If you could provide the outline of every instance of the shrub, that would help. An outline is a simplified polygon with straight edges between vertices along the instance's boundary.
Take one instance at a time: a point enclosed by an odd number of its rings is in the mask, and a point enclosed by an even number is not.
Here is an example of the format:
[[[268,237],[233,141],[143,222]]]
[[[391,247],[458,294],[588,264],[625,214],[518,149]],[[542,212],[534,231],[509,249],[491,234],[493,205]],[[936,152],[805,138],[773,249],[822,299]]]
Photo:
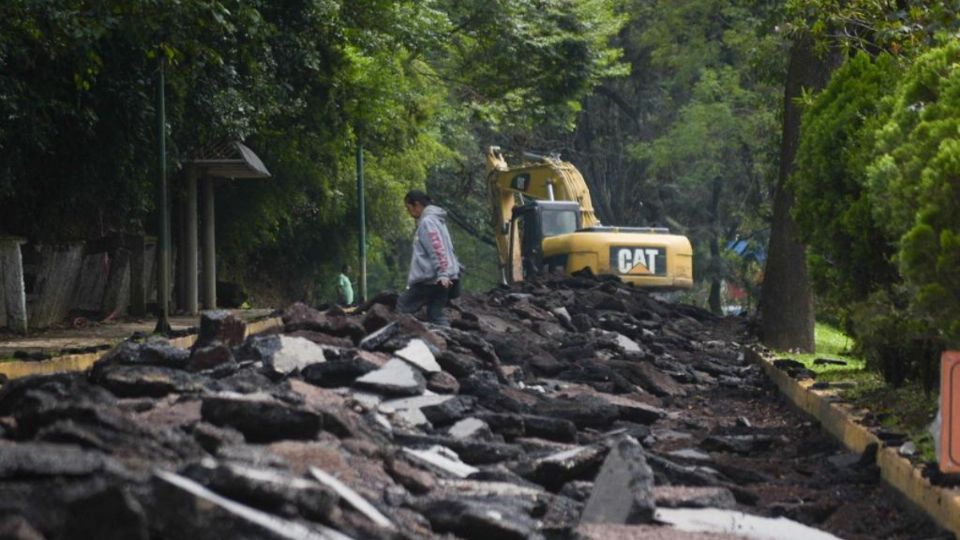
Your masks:
[[[876,291],[865,301],[855,305],[851,317],[855,334],[868,368],[879,372],[886,381],[895,387],[900,387],[908,380],[919,381],[928,392],[936,385],[939,372],[939,357],[944,347],[938,331],[927,318],[916,316],[909,308],[912,293],[905,287],[900,286],[895,289]]]
[[[885,54],[875,58],[860,52],[836,71],[823,91],[815,97],[804,111],[795,171],[790,181],[796,197],[794,213],[802,238],[808,244],[812,281],[818,296],[818,314],[828,314],[844,326],[852,303],[864,301],[871,292],[900,280],[895,265],[891,262],[896,236],[886,236],[884,227],[875,221],[872,200],[868,195],[865,166],[873,149],[873,134],[889,113],[890,103],[882,98],[892,93],[901,69],[894,58]]]
[[[922,55],[908,71],[898,87],[892,112],[889,119],[877,133],[877,156],[868,170],[876,220],[883,223],[888,234],[900,237],[898,259],[902,275],[916,295],[910,303],[912,311],[925,317],[949,346],[960,346],[960,43],[955,41]]]

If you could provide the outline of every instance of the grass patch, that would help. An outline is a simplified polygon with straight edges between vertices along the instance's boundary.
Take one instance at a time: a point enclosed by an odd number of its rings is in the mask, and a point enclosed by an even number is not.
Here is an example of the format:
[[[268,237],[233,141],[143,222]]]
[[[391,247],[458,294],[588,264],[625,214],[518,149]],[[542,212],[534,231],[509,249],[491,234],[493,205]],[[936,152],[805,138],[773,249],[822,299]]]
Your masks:
[[[864,359],[852,355],[853,339],[827,324],[817,322],[815,330],[816,352],[812,354],[798,354],[778,353],[777,357],[797,360],[816,373],[817,381],[854,383],[852,387],[840,390],[840,397],[857,407],[871,412],[884,428],[891,431],[905,433],[917,445],[920,459],[924,461],[936,461],[936,456],[932,438],[926,430],[936,415],[940,398],[936,392],[926,393],[919,383],[909,381],[900,388],[895,388],[885,383],[879,373],[867,369]],[[841,360],[845,365],[816,363],[816,359]]]
[[[817,323],[815,329],[815,344],[816,352],[807,354],[794,354],[778,353],[777,357],[790,358],[802,362],[809,369],[817,374],[818,380],[847,380],[852,377],[856,377],[865,372],[866,366],[863,359],[851,355],[850,350],[854,344],[853,339],[847,336],[835,328],[824,323]],[[846,362],[844,365],[832,364],[817,364],[818,359]]]

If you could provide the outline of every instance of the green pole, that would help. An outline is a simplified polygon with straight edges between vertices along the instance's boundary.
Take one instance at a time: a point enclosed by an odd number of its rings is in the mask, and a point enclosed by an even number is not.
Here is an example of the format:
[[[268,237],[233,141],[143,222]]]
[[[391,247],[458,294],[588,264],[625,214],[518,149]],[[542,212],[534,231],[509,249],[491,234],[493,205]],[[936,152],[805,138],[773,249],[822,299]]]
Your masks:
[[[362,143],[358,143],[356,156],[357,168],[357,185],[359,216],[359,268],[360,272],[359,289],[359,302],[365,302],[367,298],[366,238],[365,207],[364,171]]]
[[[168,293],[170,289],[170,222],[166,170],[165,148],[166,128],[165,122],[164,66],[165,62],[161,51],[159,62],[158,81],[156,97],[157,130],[158,144],[159,184],[159,218],[160,238],[157,262],[158,266],[158,289],[157,296],[159,307],[158,321],[154,332],[165,334],[171,331],[168,315],[169,305]]]

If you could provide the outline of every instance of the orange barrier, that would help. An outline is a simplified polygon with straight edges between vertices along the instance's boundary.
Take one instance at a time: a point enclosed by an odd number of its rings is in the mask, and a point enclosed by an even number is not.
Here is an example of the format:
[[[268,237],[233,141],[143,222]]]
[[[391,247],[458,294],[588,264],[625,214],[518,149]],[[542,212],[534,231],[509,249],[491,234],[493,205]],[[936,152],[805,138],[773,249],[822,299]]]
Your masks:
[[[944,351],[941,357],[941,391],[940,396],[941,422],[941,431],[939,455],[939,469],[945,473],[960,473],[960,351]]]

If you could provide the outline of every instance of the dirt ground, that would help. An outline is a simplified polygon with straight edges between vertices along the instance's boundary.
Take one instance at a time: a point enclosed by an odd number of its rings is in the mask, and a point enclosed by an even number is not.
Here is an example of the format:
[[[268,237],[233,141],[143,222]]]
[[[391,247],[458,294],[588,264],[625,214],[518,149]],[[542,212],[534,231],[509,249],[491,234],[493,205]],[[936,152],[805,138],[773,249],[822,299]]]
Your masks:
[[[750,378],[750,383],[736,388],[717,384],[710,392],[673,404],[685,409],[679,417],[664,422],[692,435],[691,440],[661,441],[654,448],[660,451],[670,451],[692,446],[690,443],[711,435],[751,435],[769,436],[772,441],[768,448],[745,455],[713,451],[710,466],[727,468],[758,477],[740,485],[758,499],[754,506],[740,506],[746,512],[774,517],[783,516],[849,540],[887,539],[908,540],[955,538],[953,534],[943,531],[897,492],[883,483],[876,465],[860,465],[858,456],[852,455],[810,419],[792,407],[772,384],[761,376]],[[741,332],[742,328],[730,326],[727,332]]]
[[[149,334],[153,332],[156,326],[156,319],[151,317],[139,318],[128,317],[107,321],[97,321],[78,317],[52,328],[32,331],[26,335],[22,335],[0,330],[0,359],[13,357],[18,352],[50,355],[75,352],[80,349],[99,348],[108,348],[128,337],[138,333]],[[185,332],[199,325],[199,316],[189,316],[177,315],[169,317],[171,326],[174,331]],[[229,310],[245,321],[254,320],[268,315],[272,310],[268,309],[251,309],[249,310]]]

